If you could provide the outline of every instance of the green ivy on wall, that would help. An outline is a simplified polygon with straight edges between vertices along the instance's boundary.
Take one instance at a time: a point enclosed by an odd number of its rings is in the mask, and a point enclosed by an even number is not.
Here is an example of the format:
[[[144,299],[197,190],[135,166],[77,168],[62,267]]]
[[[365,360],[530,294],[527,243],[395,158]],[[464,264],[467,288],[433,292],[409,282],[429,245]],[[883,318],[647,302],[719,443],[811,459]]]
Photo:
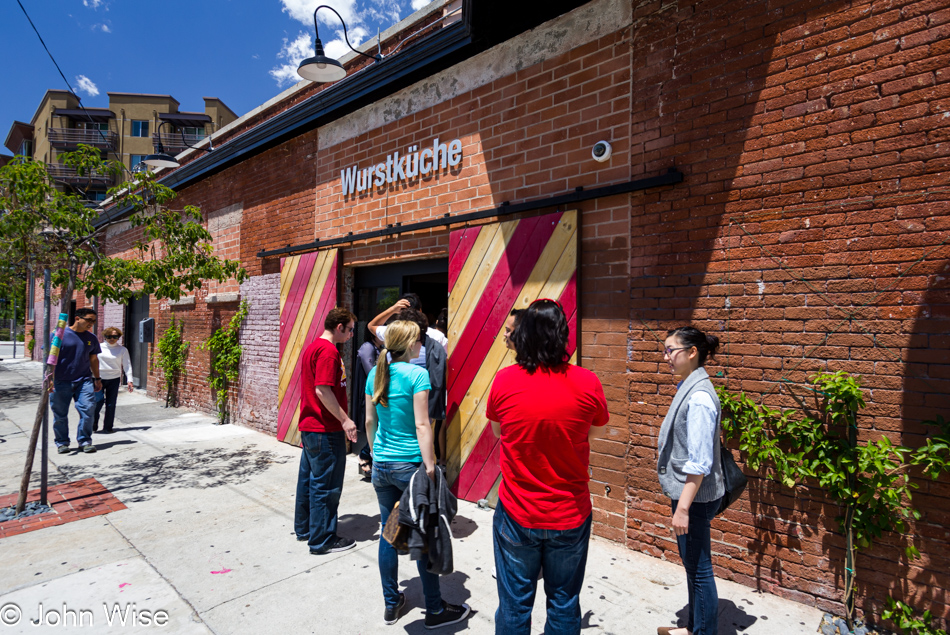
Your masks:
[[[211,351],[210,372],[208,376],[209,385],[212,389],[220,423],[225,423],[229,420],[228,401],[229,386],[238,379],[240,362],[242,353],[239,337],[240,328],[247,316],[249,307],[247,300],[242,300],[239,309],[227,325],[223,325],[214,331],[206,341],[200,345],[200,349]]]
[[[172,316],[169,326],[158,340],[158,350],[153,363],[154,367],[160,369],[162,373],[162,380],[166,393],[166,406],[177,406],[178,401],[177,388],[178,380],[186,374],[185,363],[190,343],[183,340],[184,327],[182,322],[177,320]]]
[[[866,549],[885,532],[907,532],[909,519],[920,519],[920,514],[912,505],[912,492],[919,487],[911,478],[910,468],[917,467],[933,479],[950,470],[950,424],[941,417],[924,423],[940,430],[928,438],[924,446],[916,448],[895,445],[885,436],[858,442],[857,414],[866,405],[858,378],[840,371],[819,374],[810,380],[815,408],[802,411],[773,409],[753,402],[749,397],[717,387],[722,405],[723,430],[727,438],[738,438],[740,450],[746,454],[746,465],[753,471],[764,470],[764,476],[791,488],[804,484],[819,486],[844,509],[837,519],[846,542],[844,570],[846,616],[849,628],[854,629],[855,577],[855,554],[857,549]],[[910,559],[921,555],[911,543],[904,548]]]

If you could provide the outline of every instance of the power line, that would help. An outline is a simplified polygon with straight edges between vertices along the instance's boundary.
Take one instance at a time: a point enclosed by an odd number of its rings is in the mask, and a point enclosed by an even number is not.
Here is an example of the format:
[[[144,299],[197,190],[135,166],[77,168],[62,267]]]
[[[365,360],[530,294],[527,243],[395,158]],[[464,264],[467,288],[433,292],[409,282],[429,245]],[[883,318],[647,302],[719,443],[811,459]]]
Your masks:
[[[81,99],[74,90],[47,46],[40,33],[20,0],[16,1],[36,34],[44,49],[53,63],[68,88],[70,93],[75,97],[80,108],[86,116],[89,123],[95,124],[96,123],[92,116],[81,103]],[[117,161],[125,171],[131,174],[131,171],[122,163],[121,156],[114,150],[108,150],[115,156]],[[109,142],[101,131],[97,126],[96,130],[108,149]]]

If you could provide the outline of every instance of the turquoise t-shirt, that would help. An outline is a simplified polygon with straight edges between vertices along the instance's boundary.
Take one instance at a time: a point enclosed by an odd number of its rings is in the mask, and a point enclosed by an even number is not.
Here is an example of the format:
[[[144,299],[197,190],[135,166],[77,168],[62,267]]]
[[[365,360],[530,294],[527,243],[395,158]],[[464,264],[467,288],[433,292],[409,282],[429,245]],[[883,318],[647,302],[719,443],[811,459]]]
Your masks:
[[[405,362],[390,363],[390,382],[386,408],[379,404],[375,406],[378,419],[377,431],[373,448],[373,461],[422,462],[422,456],[417,438],[413,402],[413,395],[431,388],[428,373],[424,368]],[[376,370],[375,366],[368,375],[366,385],[366,393],[368,402],[372,397],[375,381]]]

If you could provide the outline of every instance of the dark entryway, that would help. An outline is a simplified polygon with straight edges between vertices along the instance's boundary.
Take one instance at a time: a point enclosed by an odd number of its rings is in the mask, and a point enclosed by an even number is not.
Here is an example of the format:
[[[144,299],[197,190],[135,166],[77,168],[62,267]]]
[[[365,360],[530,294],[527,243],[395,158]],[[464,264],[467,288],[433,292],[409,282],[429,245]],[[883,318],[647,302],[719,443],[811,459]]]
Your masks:
[[[147,389],[148,365],[148,343],[139,343],[139,322],[149,317],[149,308],[150,298],[147,294],[130,301],[127,305],[126,318],[123,341],[129,351],[134,379],[136,388]]]
[[[424,312],[427,316],[430,326],[434,326],[436,317],[448,303],[448,259],[434,259],[371,267],[356,268],[354,294],[357,319],[357,327],[354,334],[355,350],[367,339],[366,327],[371,319],[395,303],[402,294],[412,292],[420,296]]]
[[[354,334],[351,360],[355,360],[355,352],[368,338],[367,325],[377,315],[394,304],[402,294],[410,292],[418,293],[431,327],[441,310],[448,305],[448,259],[433,259],[370,267],[355,268],[354,300],[357,322]],[[347,375],[352,377],[354,368],[350,368]]]

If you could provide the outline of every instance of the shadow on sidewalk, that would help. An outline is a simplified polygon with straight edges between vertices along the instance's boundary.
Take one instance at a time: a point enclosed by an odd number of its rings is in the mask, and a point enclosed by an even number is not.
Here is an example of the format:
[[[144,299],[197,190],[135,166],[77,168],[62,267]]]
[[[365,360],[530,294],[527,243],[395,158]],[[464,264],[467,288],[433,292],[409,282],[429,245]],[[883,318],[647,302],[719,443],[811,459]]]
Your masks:
[[[470,577],[462,571],[455,571],[451,574],[439,577],[441,593],[444,601],[454,604],[467,603],[471,596],[471,592],[465,586]],[[420,578],[416,575],[411,578],[400,582],[407,599],[407,605],[413,607],[425,607],[425,601]],[[470,615],[464,620],[456,624],[439,629],[439,633],[457,633],[468,629],[469,621],[481,610],[485,610],[485,607],[471,607]],[[431,632],[424,628],[424,618],[405,623],[404,630],[409,635],[418,635]],[[411,570],[415,573],[415,565],[413,561]],[[379,607],[380,615],[384,607]]]
[[[338,534],[344,536],[354,539],[358,543],[372,540],[377,537],[381,518],[379,514],[371,517],[364,514],[346,514],[338,516]]]
[[[720,635],[738,635],[746,630],[760,618],[748,614],[743,607],[736,605],[733,601],[729,600],[720,599],[718,605],[719,623],[719,627],[718,631]],[[676,614],[678,625],[686,626],[688,618],[688,605],[680,609]]]
[[[94,463],[81,466],[60,465],[59,469],[71,480],[75,480],[81,474],[92,474],[126,504],[146,501],[156,496],[160,490],[185,489],[204,489],[230,485],[239,485],[269,469],[272,465],[286,463],[292,459],[273,452],[246,448],[233,450],[218,448],[201,450],[188,449],[143,459],[134,458],[116,464],[100,464]],[[114,445],[127,442],[118,440]]]

